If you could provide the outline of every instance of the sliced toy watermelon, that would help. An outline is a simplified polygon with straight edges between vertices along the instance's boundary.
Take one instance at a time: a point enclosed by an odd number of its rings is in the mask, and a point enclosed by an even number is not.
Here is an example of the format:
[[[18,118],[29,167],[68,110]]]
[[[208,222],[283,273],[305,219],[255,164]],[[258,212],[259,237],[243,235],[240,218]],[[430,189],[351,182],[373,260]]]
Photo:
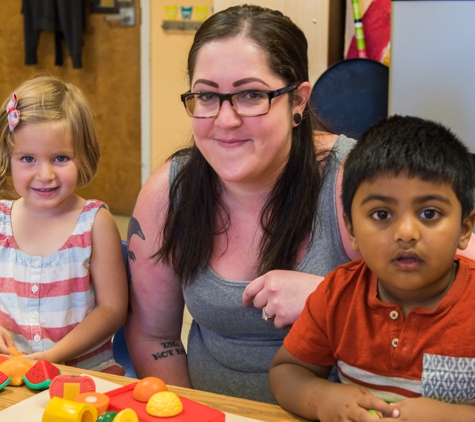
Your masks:
[[[0,390],[1,390],[10,383],[11,379],[7,375],[0,371]]]
[[[61,374],[61,371],[55,366],[46,360],[40,360],[35,363],[33,367],[29,369],[27,373],[23,377],[24,382],[29,388],[34,389],[45,389],[49,388],[52,379]]]

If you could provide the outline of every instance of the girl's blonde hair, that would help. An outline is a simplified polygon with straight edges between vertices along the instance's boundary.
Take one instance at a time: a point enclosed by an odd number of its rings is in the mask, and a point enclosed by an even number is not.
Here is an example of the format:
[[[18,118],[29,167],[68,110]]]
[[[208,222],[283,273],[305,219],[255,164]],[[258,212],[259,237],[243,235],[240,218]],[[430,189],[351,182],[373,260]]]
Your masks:
[[[100,156],[100,149],[94,125],[93,116],[87,99],[79,88],[47,73],[37,73],[31,78],[18,85],[15,90],[18,100],[17,108],[20,112],[20,121],[12,133],[9,129],[6,110],[7,105],[13,94],[11,93],[1,106],[0,113],[0,191],[10,192],[11,188],[8,184],[8,179],[11,173],[10,161],[14,146],[14,139],[15,131],[23,125],[30,123],[51,123],[58,124],[70,129],[71,133],[74,151],[78,161],[78,186],[83,187],[90,183],[96,173]]]

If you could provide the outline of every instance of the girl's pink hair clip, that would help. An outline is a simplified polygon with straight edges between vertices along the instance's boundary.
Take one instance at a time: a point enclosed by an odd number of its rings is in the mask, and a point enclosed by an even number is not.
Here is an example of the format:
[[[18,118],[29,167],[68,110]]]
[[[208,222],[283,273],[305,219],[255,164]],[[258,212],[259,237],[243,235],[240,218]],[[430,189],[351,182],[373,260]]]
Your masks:
[[[16,108],[17,106],[18,101],[16,93],[14,93],[12,97],[8,103],[6,110],[8,123],[9,125],[9,129],[12,133],[18,124],[20,121],[20,111]]]

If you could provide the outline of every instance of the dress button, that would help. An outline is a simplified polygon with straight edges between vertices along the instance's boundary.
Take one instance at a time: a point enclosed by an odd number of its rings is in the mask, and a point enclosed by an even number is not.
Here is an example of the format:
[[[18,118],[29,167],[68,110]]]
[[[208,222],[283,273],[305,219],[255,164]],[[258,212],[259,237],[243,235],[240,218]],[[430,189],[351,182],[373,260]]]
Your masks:
[[[392,310],[389,315],[392,320],[394,320],[398,319],[399,315],[399,312],[395,310]]]
[[[396,348],[398,344],[398,340],[399,342],[398,338],[395,338],[391,340],[391,343],[392,347]]]
[[[37,319],[39,315],[38,312],[37,313],[36,311],[32,313],[32,317],[35,319]]]
[[[31,290],[33,293],[37,293],[39,288],[38,287],[37,285],[33,285],[31,289]]]
[[[42,337],[38,334],[37,333],[34,337],[34,341],[36,342],[40,342],[41,338]]]
[[[38,260],[37,259],[34,263],[34,267],[37,268],[40,266],[40,261]]]

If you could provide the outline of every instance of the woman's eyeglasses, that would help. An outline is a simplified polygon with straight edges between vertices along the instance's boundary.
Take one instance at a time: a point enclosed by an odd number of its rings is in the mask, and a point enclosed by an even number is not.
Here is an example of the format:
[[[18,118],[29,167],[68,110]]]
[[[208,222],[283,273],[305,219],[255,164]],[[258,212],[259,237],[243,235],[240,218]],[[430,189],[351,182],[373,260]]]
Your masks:
[[[181,95],[181,99],[189,115],[195,118],[209,118],[216,117],[219,113],[222,105],[224,101],[228,100],[235,111],[238,115],[246,117],[259,116],[267,114],[270,109],[272,99],[286,93],[293,91],[297,87],[294,85],[291,85],[274,91],[260,90],[247,90],[225,94],[205,91],[193,93],[189,91]]]

